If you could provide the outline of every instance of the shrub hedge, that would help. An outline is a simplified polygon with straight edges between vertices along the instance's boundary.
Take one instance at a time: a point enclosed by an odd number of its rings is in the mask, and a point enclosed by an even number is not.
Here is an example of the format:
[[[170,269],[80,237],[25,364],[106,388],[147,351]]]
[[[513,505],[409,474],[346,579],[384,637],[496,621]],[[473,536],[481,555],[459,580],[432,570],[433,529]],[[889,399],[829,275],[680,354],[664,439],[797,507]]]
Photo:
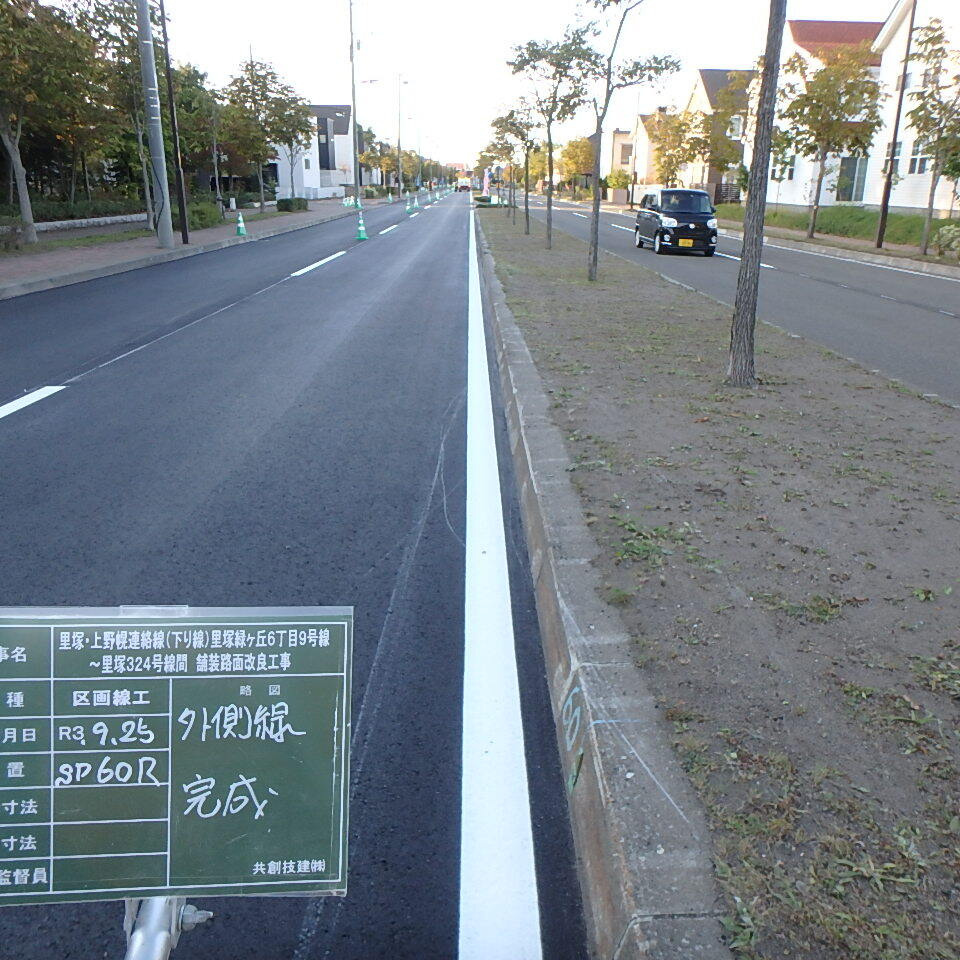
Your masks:
[[[817,233],[821,234],[861,239],[873,239],[876,234],[879,215],[878,211],[849,206],[829,206],[821,208],[818,215]],[[918,245],[922,237],[923,215],[891,213],[888,217],[886,238],[891,244]],[[766,225],[805,230],[808,223],[808,213],[804,210],[777,210],[775,205],[768,204],[765,219]],[[744,207],[739,204],[720,204],[717,208],[719,218],[743,221]],[[935,228],[945,221],[934,221]]]
[[[307,199],[300,197],[282,198],[277,200],[277,208],[278,212],[291,212],[304,211],[308,210],[308,203]]]
[[[187,210],[188,216],[188,229],[196,230],[218,225],[223,222],[217,204],[204,201],[188,204]],[[180,229],[180,220],[178,208],[174,207],[172,214],[174,229]]]
[[[105,198],[86,200],[77,200],[72,204],[67,201],[59,201],[40,198],[32,201],[32,209],[35,222],[45,222],[140,213],[144,212],[143,202],[136,198]],[[19,204],[10,204],[2,203],[0,207],[0,217],[20,218]]]

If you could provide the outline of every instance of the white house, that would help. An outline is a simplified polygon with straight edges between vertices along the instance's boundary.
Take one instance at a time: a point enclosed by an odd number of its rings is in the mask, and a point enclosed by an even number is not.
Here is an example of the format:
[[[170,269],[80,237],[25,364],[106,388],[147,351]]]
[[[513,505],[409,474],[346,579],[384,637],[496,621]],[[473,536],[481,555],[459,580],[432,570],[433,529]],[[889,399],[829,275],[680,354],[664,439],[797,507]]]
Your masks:
[[[295,196],[310,199],[345,196],[345,188],[354,186],[353,157],[350,138],[350,124],[351,109],[349,105],[310,105],[315,119],[315,129],[308,146],[294,158],[292,190],[290,157],[285,147],[276,145],[277,196],[283,198]],[[365,170],[361,170],[361,180],[365,183],[375,182],[364,175]]]
[[[882,22],[788,20],[784,34],[781,56],[782,64],[798,55],[807,61],[814,70],[822,65],[822,53],[844,46],[856,46],[874,42],[884,26]],[[773,167],[767,196],[768,202],[806,208],[813,200],[819,167],[815,158],[794,156]],[[827,171],[820,199],[821,207],[845,201],[858,205],[863,204],[869,158],[852,156],[828,157]],[[751,92],[754,105],[758,96],[759,77],[753,83]],[[746,143],[744,162],[749,165],[752,154],[751,143]],[[872,68],[879,79],[881,59],[878,53]]]
[[[897,97],[901,81],[913,0],[898,0],[876,39],[874,46],[881,56],[880,81],[883,88],[890,95],[883,105],[883,127],[877,136],[866,166],[866,186],[862,200],[869,206],[879,206],[882,200],[884,173],[891,144]],[[915,97],[923,91],[924,78],[922,66],[913,61],[908,66],[902,115],[894,158],[894,176],[889,209],[913,212],[926,208],[931,184],[928,158],[924,152],[922,143],[909,123],[908,114],[916,104]],[[916,0],[915,28],[923,27],[935,18],[942,21],[950,44],[955,47],[960,46],[960,4],[955,0]],[[935,196],[934,209],[943,216],[956,209],[953,183],[941,177]]]

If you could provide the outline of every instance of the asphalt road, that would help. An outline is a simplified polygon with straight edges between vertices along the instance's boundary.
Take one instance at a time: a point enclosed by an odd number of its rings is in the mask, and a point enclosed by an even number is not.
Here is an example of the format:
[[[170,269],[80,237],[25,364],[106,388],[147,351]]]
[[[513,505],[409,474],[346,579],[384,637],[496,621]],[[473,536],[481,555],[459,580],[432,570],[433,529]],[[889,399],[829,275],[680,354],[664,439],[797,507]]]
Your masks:
[[[913,271],[863,263],[843,257],[842,251],[832,256],[786,248],[772,239],[765,245],[758,310],[760,316],[794,333],[803,335],[906,384],[960,404],[960,282]],[[633,246],[633,216],[601,212],[600,241],[602,248],[653,269],[730,305],[735,298],[741,244],[736,238],[721,236],[715,258],[676,254],[656,256],[648,245],[640,251]],[[560,202],[555,211],[554,226],[582,239],[588,239],[589,222],[587,206]],[[533,203],[534,215],[543,220],[545,201],[537,197]]]
[[[519,514],[494,376],[492,432],[485,440],[471,406],[472,464],[493,464],[493,496],[485,526],[505,536],[507,619],[514,631],[522,732],[510,742],[533,847],[528,887],[506,834],[471,814],[461,772],[477,770],[464,704],[470,631],[463,612],[479,550],[466,521],[466,499],[484,485],[468,473],[468,406],[483,398],[475,376],[468,390],[468,200],[455,194],[407,219],[400,205],[378,207],[367,214],[368,242],[356,243],[352,220],[341,220],[237,247],[0,303],[0,440],[3,468],[0,472],[0,605],[352,605],[356,608],[350,828],[350,892],[344,900],[279,897],[201,901],[217,913],[213,923],[185,935],[174,956],[210,960],[447,958],[460,957],[565,959],[585,956],[583,925],[565,802]],[[6,908],[0,956],[28,960],[123,956],[122,909],[115,902]],[[539,943],[510,951],[502,944],[513,934],[496,911],[504,890]],[[509,656],[493,662],[493,696],[510,685]],[[483,882],[461,883],[467,856],[482,869]],[[459,918],[468,914],[476,925],[466,950]],[[469,369],[482,370],[482,326]],[[33,392],[51,385],[65,388],[47,396]]]

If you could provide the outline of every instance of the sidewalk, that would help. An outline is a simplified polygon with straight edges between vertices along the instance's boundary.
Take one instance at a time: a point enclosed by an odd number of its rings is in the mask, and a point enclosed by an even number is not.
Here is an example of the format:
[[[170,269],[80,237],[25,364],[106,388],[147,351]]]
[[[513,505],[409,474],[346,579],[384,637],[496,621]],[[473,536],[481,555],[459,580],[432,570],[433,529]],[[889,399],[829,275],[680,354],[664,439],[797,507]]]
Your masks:
[[[157,263],[178,259],[241,243],[245,243],[352,215],[353,210],[343,207],[341,198],[311,202],[309,211],[298,213],[269,213],[261,219],[249,219],[246,223],[247,237],[237,237],[235,219],[229,220],[222,225],[190,232],[191,244],[182,246],[179,234],[175,234],[176,247],[171,251],[161,250],[154,236],[144,236],[120,241],[74,247],[64,247],[0,255],[0,300],[28,293],[110,275]],[[364,205],[369,208],[385,201],[367,200]],[[255,216],[256,210],[249,210],[248,215]]]

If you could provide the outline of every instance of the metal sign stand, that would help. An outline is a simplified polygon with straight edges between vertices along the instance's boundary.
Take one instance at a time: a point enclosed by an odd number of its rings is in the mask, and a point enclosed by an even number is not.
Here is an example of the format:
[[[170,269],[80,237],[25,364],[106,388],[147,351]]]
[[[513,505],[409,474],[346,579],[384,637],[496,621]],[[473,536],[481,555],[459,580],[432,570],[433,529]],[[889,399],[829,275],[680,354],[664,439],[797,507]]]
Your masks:
[[[181,932],[190,930],[214,917],[212,912],[198,909],[191,904],[186,904],[185,898],[171,897],[156,897],[140,899],[127,899],[124,926],[128,943],[125,960],[166,960],[179,941]]]

